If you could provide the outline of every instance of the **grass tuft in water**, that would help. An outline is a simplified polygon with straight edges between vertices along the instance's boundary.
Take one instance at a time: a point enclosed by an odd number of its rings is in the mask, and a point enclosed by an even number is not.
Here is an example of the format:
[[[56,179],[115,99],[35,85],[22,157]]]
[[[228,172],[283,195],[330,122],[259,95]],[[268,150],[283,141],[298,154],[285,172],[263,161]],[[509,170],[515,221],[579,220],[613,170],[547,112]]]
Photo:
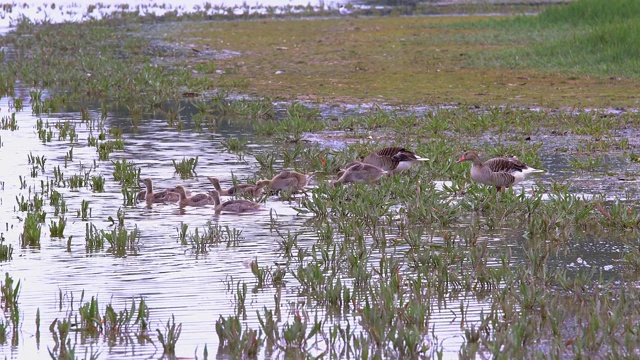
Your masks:
[[[175,325],[175,318],[173,314],[171,319],[167,320],[163,333],[160,329],[156,329],[158,336],[158,340],[161,344],[163,348],[163,355],[171,357],[175,357],[175,348],[181,334],[182,324]]]
[[[64,238],[64,233],[63,235],[66,225],[67,221],[66,220],[63,216],[59,216],[58,222],[52,221],[51,222],[50,229],[49,227],[51,237]]]
[[[178,162],[176,160],[172,160],[174,168],[176,173],[178,173],[181,179],[186,179],[195,176],[195,169],[198,163],[199,155],[194,158],[188,158],[190,159],[184,158]]]
[[[264,341],[262,338],[262,332],[251,329],[247,329],[243,330],[239,316],[230,316],[225,318],[221,315],[216,322],[216,330],[219,340],[219,344],[218,353],[228,355],[235,358],[255,358],[257,355]]]
[[[0,262],[10,261],[12,259],[13,251],[13,247],[11,244],[7,244],[3,243],[5,242],[4,234],[0,234]]]
[[[41,227],[41,223],[39,215],[35,213],[29,212],[25,218],[24,223],[23,232],[21,235],[21,245],[24,249],[24,247],[40,248]]]

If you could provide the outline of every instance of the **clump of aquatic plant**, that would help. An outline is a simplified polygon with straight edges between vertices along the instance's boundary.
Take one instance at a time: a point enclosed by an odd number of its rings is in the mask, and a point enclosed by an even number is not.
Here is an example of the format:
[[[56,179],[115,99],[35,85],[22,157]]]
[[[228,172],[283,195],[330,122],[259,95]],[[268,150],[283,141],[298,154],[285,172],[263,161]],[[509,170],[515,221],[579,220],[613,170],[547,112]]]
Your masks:
[[[67,185],[68,183],[70,189],[79,189],[79,188],[87,186],[89,183],[89,174],[87,171],[84,175],[75,174],[71,176],[67,179]]]
[[[104,188],[105,180],[103,176],[101,175],[97,175],[99,176],[92,176],[91,179],[91,187],[94,193],[95,192],[100,192],[98,193],[104,192]]]
[[[63,320],[56,319],[51,324],[49,328],[53,338],[55,345],[53,349],[49,349],[49,354],[51,358],[68,359],[75,359],[75,343],[72,347],[69,336],[71,328],[71,323],[69,319],[61,319]]]
[[[137,187],[140,181],[140,177],[141,169],[135,166],[135,164],[127,162],[126,158],[118,161],[111,161],[114,167],[113,175],[115,180],[121,184],[123,188],[130,188]]]
[[[10,115],[1,117],[0,120],[0,129],[5,130],[9,130],[14,131],[18,129],[17,120],[16,122],[15,112]]]
[[[176,325],[175,321],[175,317],[172,315],[171,319],[167,320],[163,333],[160,329],[156,329],[158,336],[158,340],[161,344],[163,348],[163,354],[170,357],[175,356],[175,347],[180,336],[182,327],[181,323]]]
[[[116,218],[118,223],[118,227],[123,227],[125,222],[125,214],[123,209],[121,208],[119,208],[117,212]],[[109,216],[107,220],[111,222],[113,226],[115,223],[115,221],[112,216]]]
[[[243,138],[228,138],[228,139],[221,141],[222,145],[226,148],[228,152],[233,153],[239,154],[245,151],[247,143],[247,140]]]
[[[256,331],[252,329],[247,329],[243,330],[239,316],[230,316],[225,318],[221,315],[216,322],[216,331],[219,341],[219,353],[227,354],[235,358],[241,358],[248,357],[252,358],[256,357],[264,341],[262,337],[261,331]]]
[[[11,244],[5,244],[5,239],[3,234],[0,234],[0,262],[3,262],[8,261],[12,259],[13,252],[13,248]]]
[[[40,247],[41,227],[41,222],[39,218],[38,214],[29,212],[25,218],[24,223],[23,231],[20,237],[22,247],[31,247],[38,248]]]
[[[0,285],[0,296],[1,294],[0,302],[4,311],[9,311],[14,308],[17,309],[18,305],[18,300],[20,292],[20,287],[21,283],[20,280],[14,286],[14,282],[13,278],[8,274],[10,273],[5,273],[5,280]]]
[[[174,168],[175,168],[175,172],[179,174],[182,179],[186,179],[195,176],[195,169],[198,163],[199,155],[194,158],[189,158],[188,160],[185,156],[181,161],[172,160]]]
[[[180,227],[179,227],[176,229],[178,233],[178,238],[180,242],[181,245],[187,245],[187,241],[186,238],[188,233],[187,232],[188,228],[188,224],[181,222]]]
[[[51,222],[50,229],[49,227],[51,237],[63,238],[65,236],[63,235],[66,225],[67,221],[66,220],[63,216],[59,216],[58,222],[52,220]]]
[[[86,223],[85,240],[85,247],[87,252],[90,253],[95,252],[104,248],[105,240],[103,233],[98,230],[94,224]]]
[[[120,139],[115,140],[110,140],[99,142],[97,147],[98,155],[98,159],[104,161],[109,160],[109,155],[113,152],[117,150],[124,150],[124,140]]]
[[[81,203],[81,207],[77,212],[77,217],[81,219],[83,221],[87,221],[90,216],[91,218],[91,210],[89,206],[89,201],[83,199]]]
[[[191,245],[193,250],[196,254],[207,253],[210,246],[225,243],[228,247],[233,246],[237,246],[239,242],[243,239],[242,234],[242,230],[232,228],[227,225],[223,227],[210,221],[208,221],[205,228],[202,229],[202,233],[197,227],[193,233],[188,233],[185,237]],[[183,225],[182,230],[186,231],[185,225]],[[179,228],[179,235],[181,236]]]
[[[129,255],[133,255],[137,254],[140,235],[136,225],[133,230],[129,231],[121,227],[108,232],[101,230],[102,235],[110,245],[110,249],[108,251],[119,257],[123,257]]]
[[[269,119],[273,118],[274,114],[273,104],[271,100],[267,98],[265,98],[258,100],[251,100],[243,99],[232,102],[230,107],[233,112],[238,115],[255,119]],[[260,124],[256,122],[254,129],[260,129]],[[266,130],[261,130],[261,132],[266,133]]]

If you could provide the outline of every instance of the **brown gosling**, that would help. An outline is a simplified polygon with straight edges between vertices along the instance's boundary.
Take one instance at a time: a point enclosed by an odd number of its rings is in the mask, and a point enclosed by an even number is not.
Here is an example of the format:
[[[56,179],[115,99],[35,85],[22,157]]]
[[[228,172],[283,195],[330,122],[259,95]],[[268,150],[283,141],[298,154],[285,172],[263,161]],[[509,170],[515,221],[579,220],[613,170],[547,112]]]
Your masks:
[[[222,212],[221,211],[238,213],[259,210],[262,206],[258,203],[243,199],[234,199],[221,203],[219,194],[217,190],[213,190],[211,193],[214,201],[215,209],[215,213],[218,214]]]
[[[245,194],[250,195],[255,198],[260,196],[262,194],[264,186],[267,184],[241,184],[233,186],[230,189],[222,190],[218,179],[214,177],[206,177],[212,184],[220,196],[233,196],[239,194]]]
[[[316,173],[306,174],[299,173],[294,171],[282,171],[280,174],[276,175],[273,179],[269,180],[262,180],[257,182],[257,186],[267,186],[272,190],[288,192],[303,191],[305,187],[308,183],[310,179],[316,175]]]
[[[372,183],[379,181],[379,179],[386,175],[390,175],[390,172],[373,165],[365,163],[357,162],[346,169],[345,169],[341,177],[332,183],[335,188],[340,184],[361,182]]]
[[[214,200],[213,197],[207,194],[197,194],[187,197],[184,187],[179,185],[175,188],[178,193],[180,197],[179,205],[181,209],[187,206],[192,206],[196,207],[214,204]]]
[[[459,158],[458,163],[470,160],[473,164],[471,168],[471,178],[475,181],[486,185],[495,186],[499,192],[502,187],[510,187],[524,180],[531,174],[544,172],[544,170],[534,169],[515,157],[503,157],[493,158],[483,162],[479,157],[477,153],[473,151],[467,151]]]
[[[407,170],[419,162],[423,161],[427,161],[430,159],[418,156],[413,152],[401,147],[386,147],[372,153],[365,157],[362,161],[364,163],[370,164],[390,172],[394,175]]]

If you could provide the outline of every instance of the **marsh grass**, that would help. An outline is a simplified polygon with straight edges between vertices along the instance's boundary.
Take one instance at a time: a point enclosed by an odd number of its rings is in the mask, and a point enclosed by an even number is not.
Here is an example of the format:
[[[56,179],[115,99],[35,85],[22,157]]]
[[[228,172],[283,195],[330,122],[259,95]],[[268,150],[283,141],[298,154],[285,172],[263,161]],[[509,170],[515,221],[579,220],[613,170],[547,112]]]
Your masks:
[[[66,220],[63,216],[59,216],[58,222],[52,221],[49,229],[50,231],[50,235],[51,237],[64,238],[64,232],[66,225],[67,221]]]
[[[158,340],[163,348],[163,355],[171,357],[175,356],[175,350],[176,344],[180,337],[182,328],[182,324],[175,324],[175,317],[172,315],[171,319],[167,320],[167,322],[162,333],[160,329],[156,329],[158,336]]]
[[[196,158],[184,158],[180,161],[172,160],[173,165],[176,173],[178,173],[181,179],[185,179],[193,177],[196,174],[195,169],[197,167],[199,156],[194,157]]]
[[[248,141],[244,138],[229,138],[227,139],[222,141],[221,144],[226,148],[228,152],[237,154],[239,155],[243,153],[246,149]]]
[[[140,238],[140,234],[136,225],[133,230],[129,231],[123,228],[114,229],[110,232],[101,231],[101,236],[106,239],[110,246],[108,251],[118,257],[123,257],[133,255],[137,255],[138,251],[138,245]]]
[[[40,248],[41,229],[41,225],[40,216],[35,213],[30,212],[25,216],[23,231],[20,237],[21,245],[23,248],[27,247]]]
[[[183,244],[190,243],[195,254],[205,254],[209,252],[209,248],[213,245],[226,244],[227,247],[238,246],[239,242],[243,240],[242,233],[244,231],[226,225],[224,227],[218,224],[208,221],[205,228],[202,229],[202,233],[197,227],[193,233],[184,234],[187,230],[186,225],[183,224],[182,228],[177,230],[181,239],[185,239]]]
[[[9,261],[12,259],[13,252],[13,248],[12,244],[5,244],[5,239],[3,234],[1,235],[0,236],[0,262],[4,262]]]

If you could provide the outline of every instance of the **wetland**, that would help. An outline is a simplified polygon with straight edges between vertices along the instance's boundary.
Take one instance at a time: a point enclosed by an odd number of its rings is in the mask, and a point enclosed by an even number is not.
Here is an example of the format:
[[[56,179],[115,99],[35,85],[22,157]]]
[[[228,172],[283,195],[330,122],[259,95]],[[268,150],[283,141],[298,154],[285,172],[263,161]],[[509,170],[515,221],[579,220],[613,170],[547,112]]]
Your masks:
[[[604,1],[590,0],[543,8],[538,16],[400,16],[394,12],[337,18],[337,14],[255,15],[240,19],[205,13],[151,15],[118,13],[90,22],[53,24],[22,19],[1,39],[0,116],[0,242],[1,291],[0,350],[5,358],[307,358],[513,358],[638,357],[638,270],[640,266],[638,188],[640,161],[637,69],[632,51],[638,4],[623,0],[615,7]],[[148,205],[137,200],[141,179],[151,178],[158,190],[182,184],[196,194],[214,189],[206,177],[218,177],[223,186],[268,179],[286,169],[318,174],[303,194],[264,194],[261,210],[245,214],[215,213],[213,206],[180,208],[173,203]],[[379,184],[330,185],[341,166],[382,147],[398,145],[431,159],[403,173],[382,179]],[[465,150],[477,150],[483,158],[512,155],[545,172],[502,192],[472,181],[468,165],[455,162]]]

